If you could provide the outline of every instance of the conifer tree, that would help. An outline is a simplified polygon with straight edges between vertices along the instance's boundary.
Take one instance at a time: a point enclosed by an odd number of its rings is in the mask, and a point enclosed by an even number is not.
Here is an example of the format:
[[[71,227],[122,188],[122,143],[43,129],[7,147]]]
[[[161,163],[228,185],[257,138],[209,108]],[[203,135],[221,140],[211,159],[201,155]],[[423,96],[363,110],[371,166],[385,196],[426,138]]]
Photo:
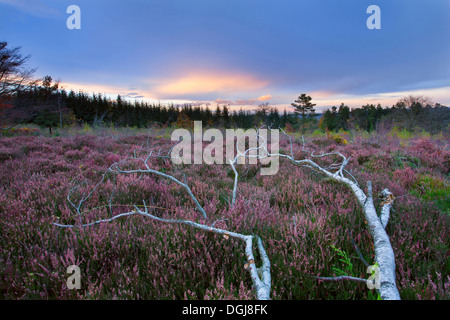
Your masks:
[[[310,96],[306,96],[306,94],[301,94],[295,102],[295,103],[290,104],[294,107],[295,110],[294,110],[297,115],[299,114],[302,116],[302,120],[305,120],[306,117],[314,115],[315,111],[314,106],[316,106],[316,104],[311,103],[312,98]]]

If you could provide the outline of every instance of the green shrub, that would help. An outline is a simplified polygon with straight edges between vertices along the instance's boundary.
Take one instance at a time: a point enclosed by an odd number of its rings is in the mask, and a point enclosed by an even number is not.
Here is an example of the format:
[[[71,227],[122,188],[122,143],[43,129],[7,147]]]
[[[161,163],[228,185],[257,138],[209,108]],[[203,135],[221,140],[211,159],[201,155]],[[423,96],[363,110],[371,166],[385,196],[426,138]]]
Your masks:
[[[450,186],[444,181],[438,178],[433,177],[429,175],[420,175],[417,181],[414,185],[412,189],[412,193],[426,201],[434,201],[443,212],[450,213]]]

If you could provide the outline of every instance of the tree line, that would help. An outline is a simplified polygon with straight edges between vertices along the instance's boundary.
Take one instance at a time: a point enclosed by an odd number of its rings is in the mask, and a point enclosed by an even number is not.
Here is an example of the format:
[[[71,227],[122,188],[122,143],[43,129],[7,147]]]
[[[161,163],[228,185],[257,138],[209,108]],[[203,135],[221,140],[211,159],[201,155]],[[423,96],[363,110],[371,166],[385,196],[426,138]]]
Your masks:
[[[165,105],[145,102],[136,100],[132,102],[122,98],[119,94],[115,100],[101,94],[89,94],[82,92],[67,91],[58,89],[59,83],[53,84],[51,77],[47,76],[41,84],[16,93],[8,112],[10,122],[34,123],[44,127],[48,127],[51,133],[52,128],[65,125],[80,125],[84,123],[92,125],[112,125],[120,127],[134,127],[143,128],[153,125],[186,127],[195,121],[201,121],[206,125],[217,127],[229,128],[238,127],[248,129],[262,122],[284,127],[288,118],[294,117],[285,113],[282,117],[276,108],[261,108],[255,112],[241,109],[232,111],[229,105],[217,105],[214,111],[206,106],[188,104],[178,105],[171,104]]]
[[[207,126],[227,128],[251,128],[262,124],[274,127],[279,127],[302,131],[320,128],[331,131],[358,129],[370,131],[383,127],[395,126],[411,130],[418,127],[431,132],[446,130],[450,122],[450,108],[438,104],[432,105],[431,100],[423,96],[415,97],[411,96],[401,99],[391,108],[379,105],[368,104],[358,108],[351,109],[343,103],[338,108],[334,106],[324,112],[318,123],[312,98],[303,93],[291,105],[295,112],[289,112],[285,109],[282,114],[268,103],[262,103],[253,111],[240,109],[232,111],[230,105],[218,105],[212,110],[207,106],[187,104],[181,105],[164,105],[135,100],[134,103],[120,96],[114,99],[101,94],[67,91],[61,88],[59,81],[54,81],[50,75],[39,80],[33,78],[34,69],[30,69],[26,65],[29,56],[22,56],[19,48],[8,48],[7,42],[0,42],[0,128],[7,129],[19,123],[32,123],[48,128],[50,135],[55,127],[79,124],[124,126],[141,128],[153,125],[188,127],[195,121],[201,121]]]
[[[417,129],[424,130],[431,133],[437,133],[443,131],[448,130],[450,122],[450,108],[437,103],[432,103],[430,98],[422,96],[408,96],[401,99],[391,107],[382,107],[379,103],[376,107],[373,103],[365,105],[360,108],[355,108],[351,109],[343,103],[338,108],[335,106],[325,111],[320,121],[320,127],[326,130],[333,131],[358,129],[368,131],[368,132],[379,129],[384,129],[389,130],[395,127],[412,131]]]

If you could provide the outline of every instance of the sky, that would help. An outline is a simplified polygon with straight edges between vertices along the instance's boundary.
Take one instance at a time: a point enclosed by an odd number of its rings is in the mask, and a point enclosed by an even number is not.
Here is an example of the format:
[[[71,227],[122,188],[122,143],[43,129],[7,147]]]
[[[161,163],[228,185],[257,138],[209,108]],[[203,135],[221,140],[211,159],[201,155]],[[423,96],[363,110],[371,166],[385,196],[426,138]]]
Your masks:
[[[290,105],[303,93],[311,96],[318,112],[331,106],[343,103],[352,107],[359,107],[368,103],[390,106],[406,95],[426,95],[436,102],[450,106],[450,1],[446,0],[165,0],[0,0],[0,41],[7,41],[10,47],[21,47],[21,54],[32,56],[27,63],[31,67],[37,67],[36,76],[49,75],[58,80],[66,90],[82,90],[87,93],[100,93],[113,97],[119,95],[131,100],[180,104],[188,102],[213,108],[218,104],[230,104],[232,109],[253,109],[262,103],[291,111]],[[69,29],[66,22],[71,15],[66,9],[71,5],[77,5],[81,10],[80,29]],[[366,22],[373,14],[366,11],[371,4],[380,7],[380,29],[369,29]]]

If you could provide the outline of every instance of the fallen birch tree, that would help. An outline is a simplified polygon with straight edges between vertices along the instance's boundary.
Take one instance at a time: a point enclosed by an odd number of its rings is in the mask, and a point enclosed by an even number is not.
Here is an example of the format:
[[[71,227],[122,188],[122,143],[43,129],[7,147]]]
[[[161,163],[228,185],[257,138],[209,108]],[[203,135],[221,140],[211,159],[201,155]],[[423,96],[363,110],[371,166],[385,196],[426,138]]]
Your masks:
[[[338,156],[343,160],[339,163],[334,163],[327,168],[324,168],[311,159],[294,159],[292,138],[281,129],[284,136],[288,137],[290,144],[290,155],[268,152],[267,143],[263,143],[262,145],[267,157],[275,156],[289,160],[293,165],[306,167],[320,173],[330,180],[340,183],[351,189],[362,209],[371,235],[374,243],[375,255],[375,261],[379,268],[379,291],[380,295],[383,300],[399,300],[400,296],[396,285],[395,264],[395,256],[387,233],[385,229],[388,223],[391,208],[395,199],[393,195],[388,189],[384,189],[381,193],[384,199],[381,205],[381,213],[379,217],[374,204],[371,180],[367,182],[367,195],[359,185],[356,179],[345,169],[350,159],[338,152],[324,153],[318,155],[305,149],[304,140],[302,151],[307,152],[312,159],[325,158],[323,157]],[[363,282],[368,280],[347,276],[330,278],[318,277],[320,280],[337,281],[346,280]]]
[[[242,152],[237,149],[237,155],[229,161],[235,175],[230,206],[235,205],[239,177],[235,166],[240,157],[248,158],[255,157],[262,159],[269,157],[277,157],[286,159],[296,166],[303,166],[320,173],[329,179],[343,184],[350,188],[364,212],[369,230],[374,242],[375,254],[375,261],[379,268],[379,292],[383,300],[400,299],[395,280],[395,256],[385,229],[389,219],[390,210],[395,198],[389,190],[385,189],[382,193],[385,199],[382,204],[380,217],[379,218],[373,200],[371,181],[367,181],[367,195],[362,189],[356,180],[345,168],[350,159],[338,152],[324,153],[315,156],[314,152],[308,154],[312,159],[295,159],[293,153],[293,145],[291,137],[282,131],[285,136],[290,139],[290,155],[279,153],[269,153],[266,140],[257,133],[259,141],[263,141],[255,148],[249,148]],[[261,238],[255,235],[247,235],[214,227],[215,223],[209,220],[208,215],[195,196],[186,181],[183,182],[172,175],[152,169],[149,164],[149,160],[154,157],[165,158],[170,158],[171,149],[167,156],[155,155],[151,152],[144,158],[138,158],[135,150],[133,159],[139,160],[144,168],[128,170],[122,169],[121,165],[127,162],[126,160],[115,163],[108,169],[107,173],[120,174],[153,174],[171,181],[181,186],[190,197],[201,217],[206,222],[200,223],[189,220],[177,219],[166,219],[158,217],[150,213],[144,201],[144,210],[139,209],[135,204],[133,211],[118,214],[108,219],[104,219],[85,224],[81,224],[81,206],[92,194],[99,184],[94,189],[89,195],[83,196],[77,207],[70,199],[71,191],[67,198],[80,216],[79,224],[74,225],[54,223],[57,227],[66,228],[85,227],[112,221],[124,217],[139,215],[164,223],[184,225],[223,236],[227,239],[230,237],[242,240],[245,244],[245,253],[247,262],[244,266],[250,274],[255,291],[256,298],[262,300],[270,299],[271,281],[270,260],[264,248]],[[312,160],[332,156],[339,156],[343,161],[324,168]],[[331,278],[317,278],[327,281],[334,281],[349,280],[367,283],[367,279],[345,276]],[[257,249],[261,258],[261,267],[257,269],[255,261],[253,243],[254,237],[257,242]],[[250,151],[263,150],[265,154],[261,155],[250,154]],[[303,144],[302,151],[306,151]]]

